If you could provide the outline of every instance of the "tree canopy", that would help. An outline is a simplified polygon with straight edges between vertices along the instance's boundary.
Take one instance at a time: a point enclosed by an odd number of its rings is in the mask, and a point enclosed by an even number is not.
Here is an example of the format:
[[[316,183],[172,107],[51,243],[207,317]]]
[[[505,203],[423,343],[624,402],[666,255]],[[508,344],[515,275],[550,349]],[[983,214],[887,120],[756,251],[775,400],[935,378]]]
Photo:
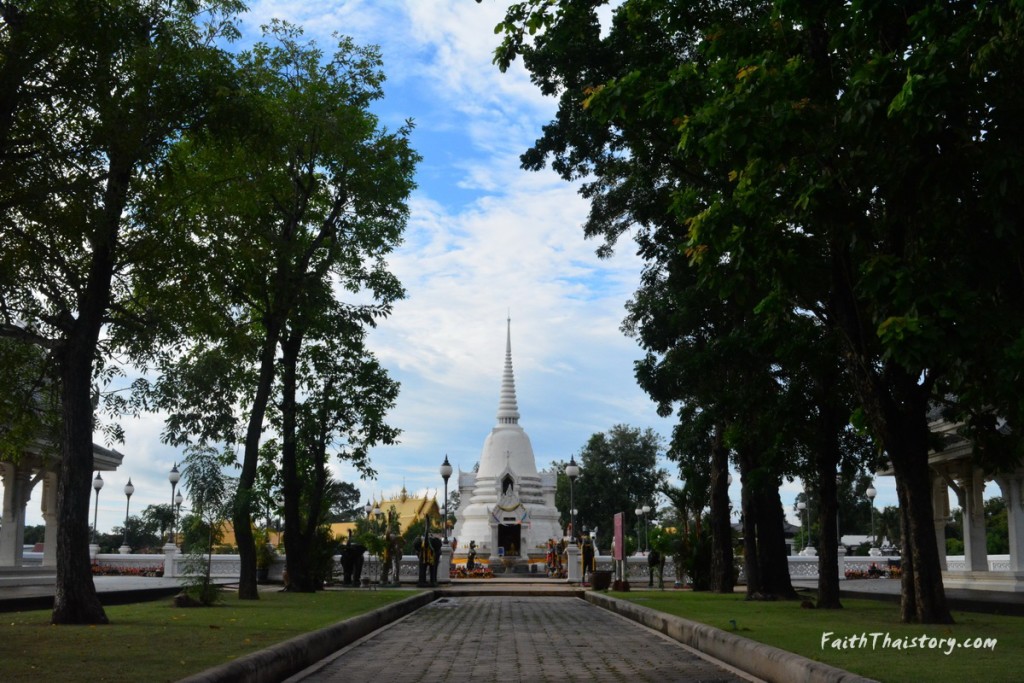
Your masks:
[[[580,535],[585,527],[590,531],[597,529],[596,541],[601,548],[609,548],[613,530],[613,516],[619,512],[626,512],[632,524],[636,522],[634,510],[645,505],[655,508],[655,495],[668,474],[657,463],[664,450],[661,437],[650,428],[643,429],[626,425],[615,425],[609,431],[593,434],[576,456],[580,474],[573,487],[572,498],[577,510],[575,535]],[[569,482],[564,472],[565,462],[558,465],[559,473],[556,503],[566,524],[569,520],[570,500]]]
[[[365,329],[387,314],[404,290],[387,268],[386,256],[401,239],[417,156],[409,144],[411,122],[388,132],[370,111],[384,78],[379,51],[338,36],[337,52],[328,57],[296,27],[274,20],[252,49],[231,55],[222,46],[237,35],[234,16],[245,9],[238,0],[52,2],[0,0],[0,337],[0,365],[39,410],[19,412],[0,401],[0,448],[9,453],[47,429],[58,437],[62,453],[58,492],[57,587],[53,620],[58,623],[106,623],[91,577],[87,547],[93,429],[102,414],[157,407],[169,411],[166,440],[202,449],[243,444],[233,515],[242,561],[239,594],[255,598],[255,552],[250,523],[258,502],[254,488],[268,405],[294,407],[279,411],[287,513],[297,521],[305,495],[325,496],[327,477],[319,490],[301,490],[296,481],[337,453],[369,475],[367,448],[394,440],[398,432],[385,422],[399,389],[365,346]],[[139,379],[132,400],[103,392],[126,360],[159,375],[152,386]],[[290,389],[277,360],[292,344]],[[116,421],[104,421],[110,440],[122,437]]]
[[[680,306],[656,325],[669,332],[685,314],[707,322],[684,327],[723,342],[738,329],[709,316],[723,301],[744,325],[733,358],[750,349],[762,362],[762,372],[775,372],[799,335],[773,333],[803,316],[820,330],[826,344],[806,339],[797,350],[830,351],[854,400],[852,420],[870,433],[895,470],[904,530],[903,619],[924,622],[948,622],[933,529],[926,415],[931,403],[945,404],[951,418],[964,422],[976,445],[978,460],[991,470],[1013,465],[1021,452],[1021,439],[994,428],[1004,419],[1019,435],[1024,406],[1010,397],[1008,377],[1019,376],[1023,363],[1021,206],[1020,99],[1013,77],[1020,64],[1024,10],[1015,5],[935,0],[888,6],[803,0],[701,1],[628,0],[616,6],[606,28],[597,17],[603,2],[530,0],[509,6],[495,60],[503,68],[519,56],[544,93],[559,97],[559,112],[522,163],[536,169],[548,162],[567,179],[582,179],[582,194],[592,202],[584,233],[605,240],[600,253],[609,254],[621,235],[632,233],[651,273],[678,275],[669,287]],[[739,384],[722,386],[739,400],[758,384],[745,374]],[[819,464],[819,489],[834,498],[834,473]],[[693,392],[696,378],[675,376]]]
[[[54,623],[107,623],[92,583],[88,552],[87,514],[93,465],[92,440],[97,413],[93,402],[116,370],[113,355],[138,350],[147,342],[145,310],[133,311],[132,283],[161,257],[169,236],[140,220],[140,208],[151,199],[146,183],[183,130],[204,128],[229,75],[227,55],[216,43],[235,34],[232,16],[243,7],[234,0],[147,2],[113,0],[91,3],[25,0],[0,3],[0,84],[4,93],[0,113],[0,336],[41,348],[59,408],[61,465],[58,481],[57,577],[53,615]]]

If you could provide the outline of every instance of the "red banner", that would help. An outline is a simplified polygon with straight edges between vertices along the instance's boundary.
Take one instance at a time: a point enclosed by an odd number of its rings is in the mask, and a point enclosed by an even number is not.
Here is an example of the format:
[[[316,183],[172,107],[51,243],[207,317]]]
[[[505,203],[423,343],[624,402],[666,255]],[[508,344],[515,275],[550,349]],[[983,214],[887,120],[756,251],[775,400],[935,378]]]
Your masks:
[[[625,512],[619,512],[614,515],[613,546],[613,560],[622,560],[626,559],[625,554]]]

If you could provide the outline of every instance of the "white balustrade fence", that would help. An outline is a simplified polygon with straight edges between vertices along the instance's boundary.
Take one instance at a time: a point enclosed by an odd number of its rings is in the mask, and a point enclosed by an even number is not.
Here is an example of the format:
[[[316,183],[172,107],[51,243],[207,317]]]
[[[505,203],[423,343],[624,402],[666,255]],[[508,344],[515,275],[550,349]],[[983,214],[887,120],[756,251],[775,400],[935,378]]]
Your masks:
[[[175,577],[184,575],[187,558],[179,552],[169,551],[158,554],[96,554],[93,561],[98,567],[98,573],[103,573],[104,568],[124,570],[123,573],[143,576],[162,572],[164,576]],[[847,571],[867,572],[873,564],[887,573],[891,560],[894,564],[900,560],[900,556],[840,556],[839,575],[842,580]],[[217,578],[237,579],[240,571],[239,555],[230,554],[214,554],[211,559],[211,575]],[[818,557],[789,556],[790,578],[810,580],[818,577]],[[646,557],[635,555],[628,558],[626,564],[626,578],[633,584],[648,583],[649,569]],[[418,562],[415,555],[407,555],[402,558],[400,573],[403,580],[414,582],[418,574]],[[375,581],[380,578],[380,563],[378,557],[366,555],[361,575]],[[988,559],[990,572],[1009,571],[1009,555],[990,555]],[[284,556],[278,556],[269,571],[269,580],[282,581],[284,568]],[[948,572],[965,571],[965,560],[962,555],[946,557]],[[40,566],[43,553],[29,551],[24,553],[23,565],[27,567]],[[610,555],[598,555],[595,559],[596,569],[614,571],[614,563]],[[672,585],[676,579],[675,564],[670,560],[665,563],[663,578],[665,585]],[[335,575],[341,577],[340,556],[335,556]],[[500,577],[501,571],[499,566],[494,572]]]

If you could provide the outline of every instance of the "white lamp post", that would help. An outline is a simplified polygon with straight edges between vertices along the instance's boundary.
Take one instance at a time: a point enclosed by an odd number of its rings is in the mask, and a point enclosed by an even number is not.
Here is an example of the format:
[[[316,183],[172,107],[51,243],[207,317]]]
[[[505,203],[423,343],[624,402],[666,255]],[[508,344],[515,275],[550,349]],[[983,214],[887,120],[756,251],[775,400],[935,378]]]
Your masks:
[[[641,523],[641,516],[643,511],[641,507],[637,507],[634,511],[636,516],[637,547],[637,554],[642,553]]]
[[[447,492],[448,482],[453,470],[448,460],[447,455],[445,455],[445,459],[440,468],[440,473],[444,481],[444,512],[443,528],[444,530],[443,543],[446,547],[449,543],[447,532],[448,512],[448,499]]]
[[[876,547],[875,522],[875,511],[873,502],[877,494],[876,490],[872,485],[864,492],[871,505],[871,537],[870,542],[869,555],[876,556],[881,555],[881,551]]]
[[[804,512],[806,508],[806,503],[803,501],[799,501],[796,506],[800,517],[801,525],[804,535],[803,539],[804,543],[804,547],[799,554],[804,555],[806,550],[808,543],[807,533],[804,521],[805,520],[805,516]]]
[[[176,533],[177,527],[177,520],[180,514],[180,508],[182,503],[184,499],[180,490],[176,495],[174,499],[174,527],[175,533],[173,541],[174,545],[177,546],[177,537]]]
[[[565,467],[565,473],[570,481],[570,525],[571,529],[570,540],[570,545],[575,545],[575,519],[574,496],[574,482],[580,473],[580,469],[572,455],[569,464]]]
[[[168,538],[168,545],[174,545],[174,508],[176,487],[179,481],[181,476],[177,468],[176,463],[174,463],[168,475],[168,480],[171,484],[172,488],[171,502],[172,516],[172,523]]]
[[[122,554],[127,554],[131,552],[127,542],[128,538],[128,523],[129,517],[130,499],[135,490],[130,478],[125,486],[123,490],[126,496],[126,513],[122,546],[119,550]]]
[[[651,506],[644,504],[641,509],[643,513],[644,523],[644,541],[645,553],[649,548],[649,532],[647,515],[651,510]]]
[[[98,470],[92,484],[95,492],[94,520],[93,527],[93,541],[98,544],[98,533],[97,528],[99,492],[103,487],[105,485],[101,475]]]

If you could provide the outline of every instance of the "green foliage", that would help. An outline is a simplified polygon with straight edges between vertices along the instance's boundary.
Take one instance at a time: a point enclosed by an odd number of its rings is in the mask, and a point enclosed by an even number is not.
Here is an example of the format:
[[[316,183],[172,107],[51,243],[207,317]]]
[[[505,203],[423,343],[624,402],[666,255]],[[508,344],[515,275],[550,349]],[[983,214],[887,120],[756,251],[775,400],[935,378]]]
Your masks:
[[[327,459],[335,454],[369,477],[368,449],[395,441],[399,432],[384,421],[397,396],[398,387],[365,346],[366,329],[386,315],[405,292],[388,269],[387,257],[402,238],[418,155],[410,147],[411,122],[389,132],[369,109],[383,95],[380,51],[340,37],[330,58],[295,25],[275,20],[265,27],[263,39],[236,56],[231,106],[236,115],[213,133],[186,136],[175,145],[155,185],[161,199],[152,218],[189,235],[190,242],[169,256],[155,281],[181,295],[159,301],[144,291],[139,296],[158,306],[167,301],[166,318],[183,321],[189,341],[160,357],[163,374],[148,398],[169,413],[164,439],[177,444],[197,440],[244,443],[234,520],[244,559],[252,553],[246,535],[252,517],[271,508],[267,497],[278,483],[283,494],[290,560],[306,553],[330,507]],[[279,475],[258,477],[261,436],[268,421],[280,432]],[[247,563],[243,568],[240,591],[254,594]],[[189,315],[178,315],[175,305],[189,300]]]
[[[993,497],[985,502],[986,537],[987,553],[991,555],[996,554],[1009,554],[1008,512],[1003,497]]]
[[[256,563],[257,569],[266,569],[270,567],[274,561],[276,553],[272,545],[269,541],[268,532],[264,529],[258,529],[254,531],[254,537],[256,549]]]
[[[205,445],[187,447],[182,474],[183,487],[187,489],[194,516],[203,521],[210,531],[205,544],[194,547],[187,557],[182,582],[185,593],[203,605],[213,605],[218,599],[219,589],[211,580],[210,568],[215,540],[213,529],[227,516],[234,499],[234,481],[224,474],[223,468],[234,459],[230,451],[222,452]]]
[[[332,580],[334,569],[334,556],[340,552],[340,543],[332,535],[329,526],[321,526],[317,530],[310,548],[310,559],[311,573],[314,581],[321,585]]]
[[[54,368],[46,363],[46,355],[37,347],[0,336],[0,383],[5,389],[0,398],[0,458],[9,462],[18,462],[24,450],[33,446],[41,439],[55,443],[59,441],[59,398],[55,393],[56,381],[53,374]]]
[[[125,359],[141,359],[151,354],[159,321],[132,292],[134,283],[148,279],[182,236],[146,220],[152,180],[170,145],[187,130],[202,131],[227,79],[225,52],[216,44],[235,35],[232,16],[244,7],[236,0],[172,0],[155,4],[118,0],[100,4],[59,1],[5,3],[0,42],[0,77],[4,94],[0,122],[0,336],[43,349],[43,374],[59,394],[61,496],[57,502],[59,565],[54,613],[55,623],[106,623],[93,585],[85,545],[88,474],[92,468],[92,435],[98,430],[114,442],[124,436],[112,417],[139,406],[106,389],[121,374],[118,365]],[[34,426],[21,420],[12,423],[22,440]],[[40,408],[49,401],[43,390],[39,395]]]
[[[495,59],[503,69],[519,56],[542,91],[560,98],[556,117],[522,159],[526,168],[539,169],[548,161],[592,202],[584,233],[605,239],[599,253],[606,256],[628,230],[647,265],[625,326],[650,352],[637,366],[638,379],[666,415],[683,401],[682,430],[709,430],[693,419],[706,410],[740,458],[745,489],[773,490],[784,475],[831,476],[844,457],[834,445],[850,411],[859,409],[862,423],[891,461],[914,523],[915,570],[930,585],[939,577],[926,484],[929,401],[948,403],[948,418],[964,422],[978,461],[991,471],[1013,466],[1024,450],[1024,407],[1011,385],[1024,367],[1020,221],[1024,182],[1015,112],[1024,102],[1011,74],[1024,62],[1022,8],[1012,4],[923,2],[909,9],[852,3],[628,1],[615,5],[603,31],[597,15],[608,3],[533,0],[512,4],[499,28],[504,39]],[[946,620],[942,599],[920,587],[907,618]],[[700,450],[679,449],[696,464]]]
[[[649,544],[650,548],[656,551],[663,557],[675,557],[681,554],[682,548],[682,537],[678,530],[672,529],[668,529],[656,526],[649,529]]]
[[[576,517],[579,534],[586,527],[591,530],[597,528],[597,543],[600,548],[610,547],[615,512],[626,512],[630,525],[635,523],[634,509],[645,504],[652,505],[657,490],[668,474],[657,465],[662,446],[661,437],[649,428],[644,429],[616,424],[608,432],[593,434],[576,457],[581,472],[573,487],[573,500],[579,513]],[[569,479],[564,474],[565,463],[559,463],[556,503],[564,524],[568,524],[570,505]],[[653,521],[649,513],[648,523]]]
[[[182,567],[182,575],[180,581],[183,593],[196,603],[203,606],[215,606],[221,602],[221,589],[216,583],[210,581],[208,572],[209,556],[201,551],[186,554]]]

